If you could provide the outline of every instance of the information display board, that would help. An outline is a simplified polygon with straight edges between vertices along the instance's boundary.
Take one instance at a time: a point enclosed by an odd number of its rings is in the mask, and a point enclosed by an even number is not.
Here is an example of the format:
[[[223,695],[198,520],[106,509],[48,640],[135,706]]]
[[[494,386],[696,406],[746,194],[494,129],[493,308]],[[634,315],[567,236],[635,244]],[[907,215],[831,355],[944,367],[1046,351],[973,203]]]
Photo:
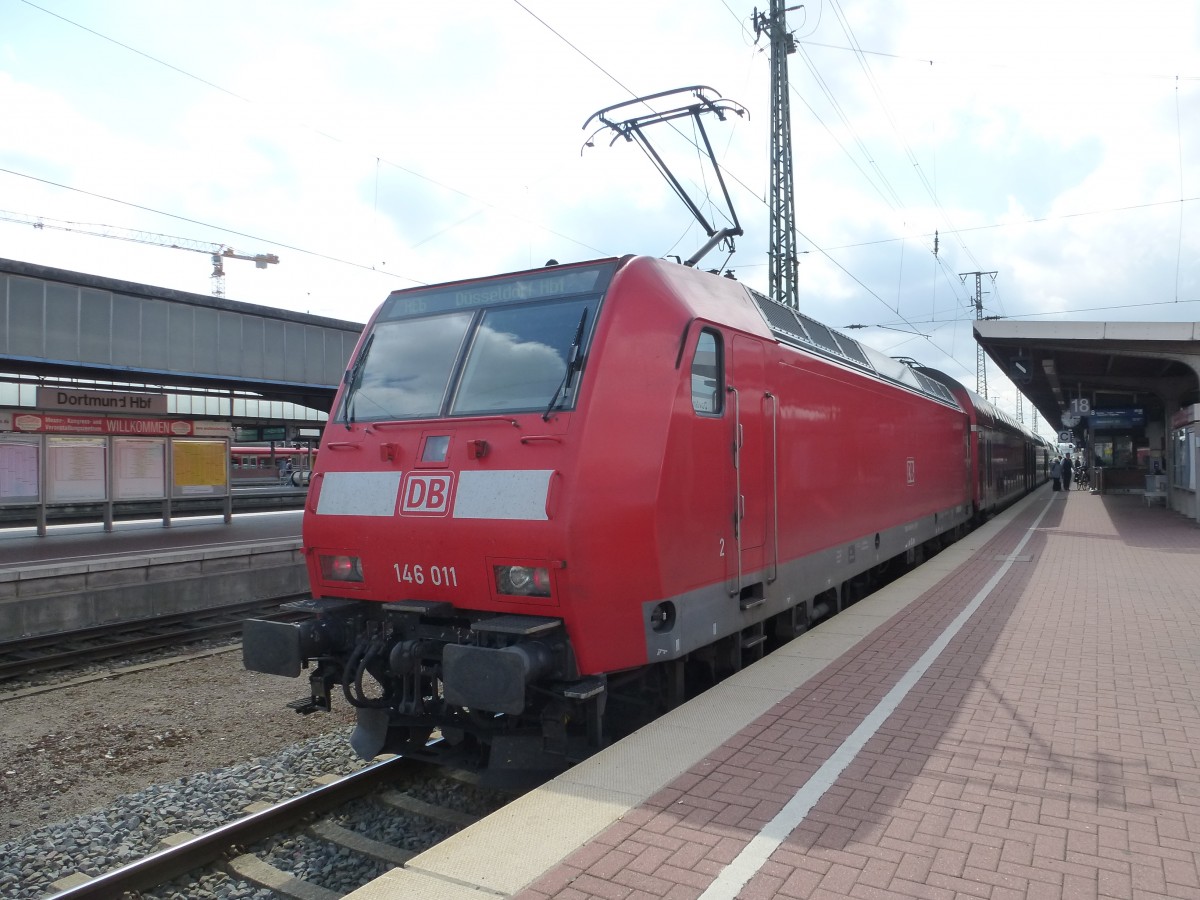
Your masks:
[[[76,437],[48,435],[46,439],[46,502],[51,504],[79,502],[102,501],[107,499],[107,483],[106,472],[107,440],[102,437]]]
[[[187,440],[173,439],[171,443],[172,463],[172,497],[184,497],[208,495],[224,495],[229,493],[229,461],[228,442],[223,440]]]
[[[40,451],[41,437],[0,433],[0,505],[32,504],[40,502]]]
[[[166,443],[163,439],[147,438],[113,438],[113,500],[164,499],[166,495]]]

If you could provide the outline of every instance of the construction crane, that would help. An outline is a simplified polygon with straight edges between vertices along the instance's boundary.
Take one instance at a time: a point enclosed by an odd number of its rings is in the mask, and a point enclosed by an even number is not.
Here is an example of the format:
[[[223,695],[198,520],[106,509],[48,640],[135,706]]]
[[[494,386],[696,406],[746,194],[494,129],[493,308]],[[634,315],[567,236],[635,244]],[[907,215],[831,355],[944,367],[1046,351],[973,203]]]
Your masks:
[[[210,277],[213,296],[225,297],[225,280],[224,259],[235,259],[253,261],[257,268],[264,269],[270,264],[279,263],[279,257],[274,254],[244,255],[225,245],[100,224],[70,222],[0,210],[0,220],[30,225],[38,229],[48,228],[63,231],[86,234],[209,254],[213,267]]]

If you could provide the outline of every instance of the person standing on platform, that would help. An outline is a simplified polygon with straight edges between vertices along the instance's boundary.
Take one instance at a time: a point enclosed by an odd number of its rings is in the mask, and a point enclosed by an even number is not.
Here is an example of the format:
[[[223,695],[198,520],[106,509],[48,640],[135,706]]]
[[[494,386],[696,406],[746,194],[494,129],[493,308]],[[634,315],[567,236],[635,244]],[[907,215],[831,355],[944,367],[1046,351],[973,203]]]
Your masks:
[[[1054,492],[1060,490],[1062,470],[1062,461],[1061,457],[1056,457],[1050,468],[1050,475],[1052,480]]]
[[[1063,491],[1069,491],[1072,480],[1073,472],[1072,460],[1069,454],[1063,457],[1062,474]]]

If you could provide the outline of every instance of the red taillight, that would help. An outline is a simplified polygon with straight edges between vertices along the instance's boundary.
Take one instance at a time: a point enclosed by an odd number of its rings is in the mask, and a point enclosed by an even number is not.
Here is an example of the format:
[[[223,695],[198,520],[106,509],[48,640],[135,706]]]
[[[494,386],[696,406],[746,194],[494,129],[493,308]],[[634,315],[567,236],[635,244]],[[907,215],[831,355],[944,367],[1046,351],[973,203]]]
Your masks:
[[[359,582],[363,581],[361,561],[358,557],[344,555],[330,556],[320,554],[319,558],[322,577],[325,581]]]

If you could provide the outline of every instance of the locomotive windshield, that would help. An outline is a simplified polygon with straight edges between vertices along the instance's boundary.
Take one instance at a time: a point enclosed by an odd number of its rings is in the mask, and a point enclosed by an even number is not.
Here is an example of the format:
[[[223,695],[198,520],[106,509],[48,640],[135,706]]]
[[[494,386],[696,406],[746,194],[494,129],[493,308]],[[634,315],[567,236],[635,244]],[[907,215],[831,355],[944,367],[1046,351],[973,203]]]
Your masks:
[[[571,407],[579,384],[573,373],[580,368],[587,337],[595,322],[598,305],[616,265],[609,264],[554,270],[463,285],[397,293],[385,303],[351,370],[338,419],[347,422],[493,414]]]

